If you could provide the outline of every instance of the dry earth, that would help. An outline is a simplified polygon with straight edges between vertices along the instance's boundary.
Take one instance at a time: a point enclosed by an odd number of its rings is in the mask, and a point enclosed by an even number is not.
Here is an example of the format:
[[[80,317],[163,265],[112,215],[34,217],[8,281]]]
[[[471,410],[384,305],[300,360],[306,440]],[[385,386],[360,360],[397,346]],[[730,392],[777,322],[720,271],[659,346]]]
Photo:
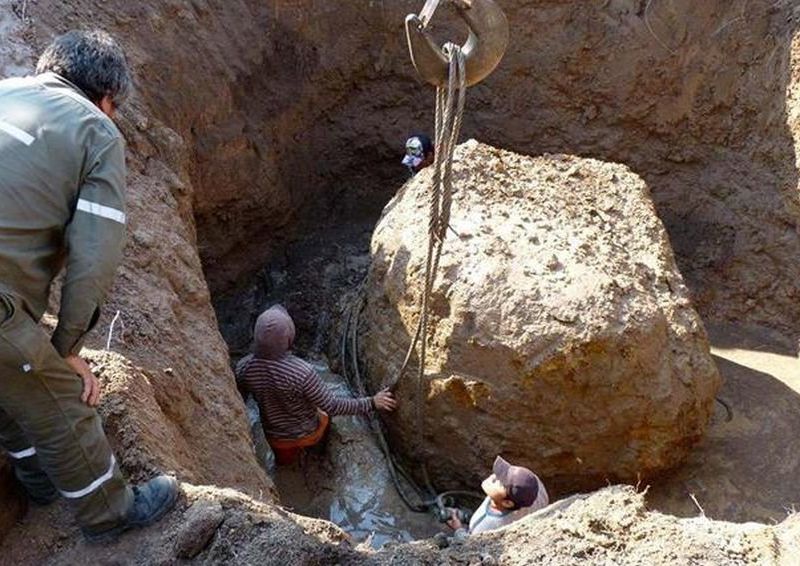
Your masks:
[[[708,329],[715,361],[724,380],[714,415],[707,435],[683,466],[653,481],[647,498],[648,504],[663,512],[686,517],[696,516],[697,507],[690,497],[694,496],[709,517],[739,522],[754,521],[769,523],[780,521],[790,512],[800,507],[800,488],[795,480],[800,464],[800,439],[796,433],[800,424],[800,361],[794,354],[795,344],[779,333],[762,328],[728,324],[710,324]]]
[[[117,543],[101,547],[89,547],[82,543],[74,545],[68,533],[58,527],[41,528],[47,523],[58,525],[67,519],[62,505],[32,512],[26,521],[32,523],[26,544],[2,547],[4,561],[10,564],[42,564],[60,566],[89,563],[104,566],[127,564],[167,565],[188,564],[286,565],[291,564],[387,565],[402,566],[471,564],[475,565],[572,564],[602,565],[617,564],[649,566],[656,564],[794,566],[800,558],[800,519],[794,515],[778,525],[720,523],[703,517],[682,520],[646,510],[643,495],[630,487],[610,487],[589,495],[573,497],[545,509],[501,531],[479,535],[462,542],[454,541],[444,549],[432,539],[409,544],[388,545],[377,552],[365,545],[355,546],[341,530],[329,523],[298,516],[273,505],[264,504],[232,490],[183,484],[184,495],[176,508],[158,527],[129,534]]]
[[[382,554],[353,554],[339,542],[343,535],[328,523],[294,517],[269,504],[271,485],[253,456],[244,409],[236,396],[225,344],[218,333],[206,278],[216,294],[244,283],[292,239],[320,222],[378,211],[401,183],[396,162],[405,135],[430,123],[431,92],[415,83],[404,50],[400,22],[420,4],[410,0],[336,3],[308,0],[94,1],[0,0],[0,77],[24,73],[54,34],[74,27],[101,26],[116,34],[132,55],[139,91],[119,120],[129,144],[130,243],[109,306],[90,346],[101,347],[114,312],[121,312],[112,348],[117,355],[97,354],[109,395],[102,409],[128,474],[140,478],[156,468],[174,468],[184,480],[240,489],[264,502],[231,491],[186,488],[202,510],[174,513],[164,528],[147,530],[105,550],[75,544],[76,531],[62,505],[30,512],[22,526],[11,530],[3,523],[2,559],[15,563],[176,563],[178,537],[186,557],[209,539],[196,562],[327,563],[346,560],[406,563],[475,562],[484,552],[490,560],[528,561],[534,548],[554,563],[592,557],[546,543],[572,528],[557,515],[547,524],[551,538],[538,538],[528,524],[439,553],[428,542],[388,549]],[[796,35],[799,5],[792,1],[611,0],[602,2],[506,0],[514,36],[504,67],[471,93],[465,134],[524,154],[569,153],[626,163],[647,182],[672,240],[679,263],[700,313],[707,319],[761,323],[789,332],[794,356],[799,317],[797,155],[800,132],[800,38]],[[778,527],[702,523],[643,513],[634,495],[609,499],[601,491],[593,517],[631,513],[645,525],[623,550],[602,536],[592,552],[621,562],[798,563],[788,544],[796,519]],[[592,544],[593,524],[576,517],[579,548]],[[177,443],[174,451],[152,440],[139,441],[147,435]],[[766,443],[775,438],[764,432],[754,437]],[[130,392],[140,403],[123,401]]]
[[[104,347],[112,318],[120,312],[111,346],[115,356],[87,354],[103,366],[102,378],[107,395],[102,408],[125,473],[139,480],[157,469],[176,471],[183,480],[228,486],[270,501],[273,486],[254,458],[245,412],[234,386],[225,344],[216,329],[216,320],[197,250],[191,186],[187,171],[189,153],[178,133],[153,117],[142,97],[136,98],[118,120],[128,142],[128,173],[129,242],[105,313],[89,341],[89,347]],[[0,26],[3,30],[3,47],[0,53],[0,77],[32,68],[32,54],[41,48],[41,39],[50,37],[57,31],[47,24],[48,18],[63,30],[89,20],[112,29],[123,27],[118,13],[102,14],[89,4],[69,3],[4,2],[0,2]],[[134,61],[142,55],[133,49]],[[0,537],[9,532],[4,524]],[[24,3],[26,20],[21,19]],[[7,482],[0,491],[9,489]]]

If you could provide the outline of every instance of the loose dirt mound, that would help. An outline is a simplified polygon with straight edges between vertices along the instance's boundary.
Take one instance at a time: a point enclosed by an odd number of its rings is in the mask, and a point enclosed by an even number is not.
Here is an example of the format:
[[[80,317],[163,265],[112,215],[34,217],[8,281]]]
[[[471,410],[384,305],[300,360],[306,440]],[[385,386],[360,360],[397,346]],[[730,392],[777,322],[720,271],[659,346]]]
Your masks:
[[[647,511],[642,494],[629,487],[613,487],[553,505],[503,530],[475,536],[442,549],[431,540],[409,544],[391,545],[377,552],[365,546],[355,547],[342,531],[328,522],[300,517],[272,505],[263,504],[231,490],[182,484],[184,495],[177,508],[156,527],[128,534],[116,543],[101,547],[77,543],[57,527],[66,519],[63,507],[58,506],[34,512],[25,525],[26,539],[0,545],[4,560],[11,564],[44,564],[51,565],[96,564],[100,565],[203,564],[271,565],[304,564],[379,565],[407,566],[453,564],[520,565],[533,563],[558,566],[577,563],[593,565],[619,564],[650,566],[660,564],[794,566],[800,558],[800,520],[796,515],[775,526],[722,523],[703,518],[680,519]],[[56,528],[42,529],[44,523],[56,524]]]
[[[190,562],[204,564],[329,564],[337,562],[337,557],[349,551],[346,534],[332,524],[291,514],[279,507],[262,503],[233,490],[213,487],[195,487],[185,483],[181,486],[184,493],[175,510],[154,527],[129,533],[111,545],[87,545],[63,527],[70,521],[65,506],[61,503],[31,513],[15,537],[0,545],[4,564],[31,564],[66,565],[85,564],[110,565],[167,565]]]
[[[648,566],[664,564],[722,565],[744,565],[749,564],[790,566],[800,561],[800,517],[794,515],[776,527],[752,523],[739,525],[717,522],[704,518],[680,519],[647,511],[642,494],[629,487],[606,488],[589,496],[579,496],[551,506],[503,530],[472,537],[465,543],[440,551],[427,542],[384,550],[375,557],[382,563],[401,564],[449,564],[453,563],[517,565],[538,564],[560,566],[567,564],[584,564],[597,565],[616,564]]]
[[[569,157],[528,158],[470,141],[457,148],[452,216],[431,301],[431,336],[422,399],[416,395],[415,363],[399,383],[397,393],[402,402],[397,418],[389,418],[400,450],[425,462],[435,482],[477,485],[494,455],[500,453],[541,473],[556,490],[602,485],[608,478],[632,480],[677,465],[703,434],[720,380],[709,354],[705,332],[689,301],[662,225],[656,216],[645,184],[623,166]],[[372,238],[373,262],[364,292],[362,356],[375,391],[395,380],[418,323],[428,236],[426,216],[432,173],[430,169],[410,181],[390,203]],[[424,421],[417,420],[418,405],[423,404]]]

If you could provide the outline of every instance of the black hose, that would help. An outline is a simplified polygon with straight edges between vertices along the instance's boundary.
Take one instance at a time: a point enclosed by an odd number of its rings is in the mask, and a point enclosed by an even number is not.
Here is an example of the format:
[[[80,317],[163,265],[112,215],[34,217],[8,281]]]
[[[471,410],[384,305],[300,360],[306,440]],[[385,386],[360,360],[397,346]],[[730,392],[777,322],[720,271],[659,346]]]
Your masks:
[[[424,513],[429,511],[430,507],[422,496],[419,488],[405,471],[396,462],[389,447],[380,423],[375,415],[371,414],[368,418],[369,425],[378,441],[379,447],[384,456],[392,482],[400,498],[410,511]],[[349,310],[347,320],[342,337],[341,356],[342,372],[349,389],[353,395],[359,397],[366,396],[366,390],[360,375],[357,347],[357,324],[352,338],[353,350],[350,352],[354,370],[355,384],[351,378],[348,370],[347,345],[351,330],[353,314],[353,305]],[[398,469],[421,503],[414,504],[402,486],[398,471]]]
[[[459,490],[451,490],[437,494],[430,481],[427,470],[427,465],[422,467],[427,490],[423,490],[415,481],[407,470],[397,462],[388,443],[380,417],[373,413],[369,415],[368,421],[386,461],[391,480],[399,496],[408,509],[413,512],[424,513],[444,507],[443,498],[456,496],[467,497],[481,501],[486,497],[481,493]],[[362,378],[358,360],[358,324],[360,312],[363,305],[360,300],[350,306],[342,338],[341,349],[341,359],[342,373],[349,389],[354,396],[361,397],[367,396],[365,383]],[[414,504],[402,486],[401,477],[408,485],[420,503]],[[351,344],[350,355],[353,366],[353,380],[348,369],[348,342]],[[357,306],[355,324],[353,324],[354,311]]]

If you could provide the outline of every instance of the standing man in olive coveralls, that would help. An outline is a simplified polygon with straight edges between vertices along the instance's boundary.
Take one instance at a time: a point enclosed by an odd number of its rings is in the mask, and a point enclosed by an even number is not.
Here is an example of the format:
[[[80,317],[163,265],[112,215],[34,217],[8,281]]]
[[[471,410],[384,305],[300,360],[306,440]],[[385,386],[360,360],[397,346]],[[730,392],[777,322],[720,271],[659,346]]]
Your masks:
[[[126,223],[124,139],[111,118],[131,89],[131,75],[121,47],[106,32],[69,32],[57,38],[38,61],[37,76],[0,80],[0,444],[9,454],[18,478],[34,503],[46,504],[60,496],[72,501],[81,530],[89,541],[110,540],[125,529],[151,524],[173,507],[178,491],[175,479],[163,475],[133,489],[124,481],[95,409],[100,395],[99,382],[79,354],[85,337],[95,324],[122,255]],[[50,285],[65,263],[66,269],[57,328],[51,337],[37,324],[47,307]]]

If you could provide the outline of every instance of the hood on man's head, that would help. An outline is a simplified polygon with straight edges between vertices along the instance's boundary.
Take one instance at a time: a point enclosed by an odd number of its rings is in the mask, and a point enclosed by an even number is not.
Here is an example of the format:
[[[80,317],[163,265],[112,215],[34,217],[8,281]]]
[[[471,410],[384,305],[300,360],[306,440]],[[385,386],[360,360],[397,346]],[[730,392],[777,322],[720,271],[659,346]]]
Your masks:
[[[284,307],[280,305],[275,305],[261,314],[256,321],[254,332],[254,355],[259,358],[270,359],[278,359],[290,350],[295,337],[295,326],[290,316]]]

